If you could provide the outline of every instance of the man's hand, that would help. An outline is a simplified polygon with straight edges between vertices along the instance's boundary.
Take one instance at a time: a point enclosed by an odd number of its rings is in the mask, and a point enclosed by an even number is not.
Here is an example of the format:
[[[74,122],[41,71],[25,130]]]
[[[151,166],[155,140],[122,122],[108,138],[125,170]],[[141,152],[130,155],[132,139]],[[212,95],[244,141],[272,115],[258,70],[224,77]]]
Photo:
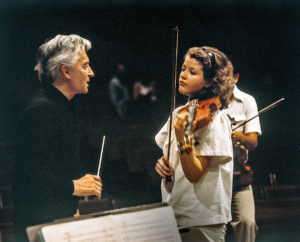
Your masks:
[[[102,188],[102,184],[101,179],[99,176],[88,174],[86,174],[86,175],[77,180],[73,180],[74,188],[73,196],[96,196],[100,199],[101,198]]]
[[[233,131],[232,134],[232,139],[233,143],[237,143],[238,142],[242,143],[243,142],[245,138],[243,137],[246,136],[242,133],[237,131]]]
[[[249,150],[253,150],[257,147],[258,143],[258,135],[256,132],[252,132],[244,134],[240,132],[236,131],[233,131],[232,134],[232,140],[234,144],[238,142],[243,145]]]

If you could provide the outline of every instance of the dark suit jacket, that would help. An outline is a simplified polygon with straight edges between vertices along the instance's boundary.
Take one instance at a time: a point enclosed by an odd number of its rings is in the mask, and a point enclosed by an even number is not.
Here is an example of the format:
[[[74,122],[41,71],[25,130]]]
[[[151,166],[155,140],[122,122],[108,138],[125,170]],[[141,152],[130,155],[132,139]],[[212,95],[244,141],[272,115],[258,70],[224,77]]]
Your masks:
[[[45,85],[29,100],[21,116],[18,128],[17,153],[15,164],[13,185],[15,209],[15,213],[14,217],[16,226],[23,228],[30,225],[48,222],[58,218],[69,217],[75,213],[78,203],[78,197],[72,196],[73,190],[73,185],[72,180],[77,179],[84,175],[81,167],[79,147],[79,138],[73,105],[63,94],[51,85]]]

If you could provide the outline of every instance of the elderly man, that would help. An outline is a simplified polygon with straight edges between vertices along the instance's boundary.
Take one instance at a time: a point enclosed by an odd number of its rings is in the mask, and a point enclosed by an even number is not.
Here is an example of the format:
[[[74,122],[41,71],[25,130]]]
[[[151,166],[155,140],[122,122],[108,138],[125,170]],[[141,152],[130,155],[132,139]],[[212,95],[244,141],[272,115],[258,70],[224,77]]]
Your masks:
[[[35,68],[42,86],[27,102],[19,120],[18,133],[18,146],[14,172],[14,179],[13,183],[15,210],[14,219],[16,241],[26,241],[27,237],[25,231],[26,227],[31,225],[49,222],[55,219],[72,216],[77,212],[79,196],[94,196],[101,197],[102,185],[100,177],[84,173],[80,158],[79,139],[74,109],[71,100],[76,94],[84,94],[88,92],[90,78],[95,75],[91,69],[87,52],[91,47],[91,42],[77,35],[57,35],[56,37],[39,46],[37,62]]]

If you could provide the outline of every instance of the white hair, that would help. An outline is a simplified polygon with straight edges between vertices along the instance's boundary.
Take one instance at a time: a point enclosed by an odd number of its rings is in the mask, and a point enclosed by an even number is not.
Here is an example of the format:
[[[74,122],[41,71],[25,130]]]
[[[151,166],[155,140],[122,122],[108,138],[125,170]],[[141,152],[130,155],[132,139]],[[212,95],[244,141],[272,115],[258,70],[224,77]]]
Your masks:
[[[70,35],[59,35],[41,45],[38,50],[37,63],[33,70],[38,71],[38,77],[41,82],[52,82],[56,79],[62,65],[72,68],[77,61],[79,57],[78,52],[82,47],[86,52],[91,49],[91,43],[90,41],[79,36],[74,34]]]

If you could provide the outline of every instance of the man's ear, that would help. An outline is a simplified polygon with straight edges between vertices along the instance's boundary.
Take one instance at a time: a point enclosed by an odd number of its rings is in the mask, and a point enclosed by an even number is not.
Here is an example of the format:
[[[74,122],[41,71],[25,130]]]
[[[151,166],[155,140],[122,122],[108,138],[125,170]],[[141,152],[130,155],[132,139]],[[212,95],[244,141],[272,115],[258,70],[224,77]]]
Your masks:
[[[240,75],[239,73],[235,73],[234,76],[234,82],[235,84],[239,81]]]
[[[64,65],[62,65],[61,68],[62,75],[67,79],[71,79],[71,78],[68,68]]]

